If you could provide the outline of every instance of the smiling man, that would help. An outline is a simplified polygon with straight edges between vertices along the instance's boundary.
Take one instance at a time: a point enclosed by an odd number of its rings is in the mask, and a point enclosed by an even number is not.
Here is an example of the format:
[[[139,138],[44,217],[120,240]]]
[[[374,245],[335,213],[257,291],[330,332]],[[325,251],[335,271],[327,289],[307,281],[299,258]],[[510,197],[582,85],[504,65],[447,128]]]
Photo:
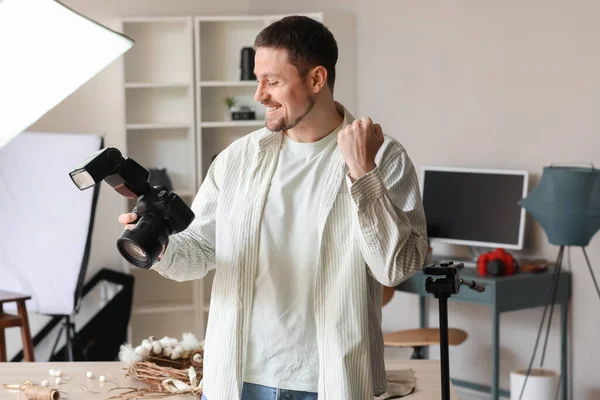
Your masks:
[[[266,107],[266,127],[235,141],[215,159],[192,206],[197,217],[186,231],[171,236],[159,261],[152,268],[164,276],[178,281],[203,278],[210,269],[216,269],[206,338],[203,399],[216,400],[288,399],[293,400],[367,400],[386,391],[381,324],[382,285],[395,286],[421,268],[427,249],[425,220],[414,167],[404,148],[367,117],[356,119],[333,98],[338,48],[332,33],[322,24],[308,17],[292,16],[267,26],[256,38],[255,74],[258,80],[255,98]],[[128,227],[137,216],[124,213],[119,220]]]

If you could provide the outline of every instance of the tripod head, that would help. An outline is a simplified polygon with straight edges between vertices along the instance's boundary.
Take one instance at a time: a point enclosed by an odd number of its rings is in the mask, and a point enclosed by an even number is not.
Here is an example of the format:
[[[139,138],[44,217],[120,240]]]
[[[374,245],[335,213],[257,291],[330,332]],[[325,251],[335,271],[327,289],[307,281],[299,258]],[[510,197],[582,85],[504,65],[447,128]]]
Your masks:
[[[449,297],[454,294],[458,294],[460,290],[460,286],[464,285],[480,293],[485,291],[485,286],[474,281],[460,278],[459,274],[460,270],[464,268],[464,264],[460,263],[454,264],[454,261],[447,261],[437,264],[431,264],[422,268],[425,275],[438,276],[443,276],[445,277],[435,279],[431,277],[427,277],[426,282],[426,291],[432,294],[438,299],[440,296]]]

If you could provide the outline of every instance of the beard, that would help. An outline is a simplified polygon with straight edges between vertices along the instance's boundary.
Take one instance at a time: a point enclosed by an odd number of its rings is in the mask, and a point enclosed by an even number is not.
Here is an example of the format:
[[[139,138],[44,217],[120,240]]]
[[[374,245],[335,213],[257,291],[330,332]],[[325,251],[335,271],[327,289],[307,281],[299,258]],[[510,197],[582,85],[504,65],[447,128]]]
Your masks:
[[[266,127],[270,130],[274,132],[284,131],[289,130],[293,128],[299,124],[310,112],[313,108],[315,104],[315,100],[313,96],[308,95],[305,108],[299,116],[290,121],[283,117],[275,121],[271,121],[267,120]]]

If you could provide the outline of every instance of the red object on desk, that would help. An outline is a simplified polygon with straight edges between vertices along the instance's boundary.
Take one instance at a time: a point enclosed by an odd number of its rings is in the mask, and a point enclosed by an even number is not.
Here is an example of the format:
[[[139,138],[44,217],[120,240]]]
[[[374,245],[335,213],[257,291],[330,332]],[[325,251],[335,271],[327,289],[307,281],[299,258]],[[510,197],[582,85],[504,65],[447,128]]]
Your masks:
[[[498,248],[493,251],[479,255],[477,266],[479,275],[484,276],[489,275],[493,276],[512,275],[517,272],[517,264],[514,258],[502,248]]]

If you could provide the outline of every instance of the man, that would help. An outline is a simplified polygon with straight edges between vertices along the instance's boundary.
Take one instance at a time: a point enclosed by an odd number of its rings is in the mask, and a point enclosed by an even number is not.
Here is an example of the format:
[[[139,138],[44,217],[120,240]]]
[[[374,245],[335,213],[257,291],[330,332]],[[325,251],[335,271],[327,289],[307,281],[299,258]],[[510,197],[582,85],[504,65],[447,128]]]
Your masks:
[[[309,18],[295,16],[282,19],[265,28],[256,38],[255,73],[259,81],[255,96],[266,108],[266,127],[235,141],[215,159],[192,206],[197,217],[186,231],[171,236],[160,260],[152,268],[164,276],[177,281],[202,278],[211,268],[216,268],[205,346],[204,397],[209,400],[255,399],[352,400],[370,399],[386,391],[381,325],[381,287],[396,285],[421,268],[427,249],[425,222],[415,171],[406,151],[396,140],[383,135],[382,128],[367,117],[356,120],[342,105],[334,101],[335,68],[338,52],[335,38],[325,26]],[[123,214],[119,220],[126,225],[135,220],[135,214]]]

